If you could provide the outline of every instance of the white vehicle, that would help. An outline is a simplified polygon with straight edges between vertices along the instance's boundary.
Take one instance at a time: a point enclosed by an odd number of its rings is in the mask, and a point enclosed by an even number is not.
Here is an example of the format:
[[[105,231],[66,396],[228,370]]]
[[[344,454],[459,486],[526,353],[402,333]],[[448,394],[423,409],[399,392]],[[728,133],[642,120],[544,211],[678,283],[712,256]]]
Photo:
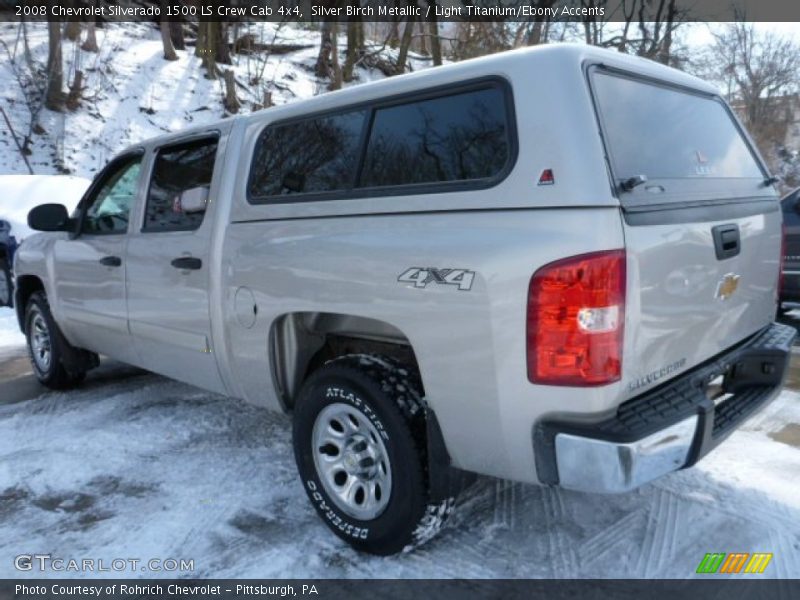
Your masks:
[[[623,492],[698,461],[745,419],[778,394],[796,331],[775,323],[782,219],[773,181],[746,133],[712,86],[654,62],[583,46],[557,45],[497,55],[364,85],[142,143],[116,157],[96,179],[72,218],[59,206],[39,207],[29,217],[30,226],[49,233],[27,239],[16,255],[17,309],[38,378],[47,386],[61,387],[78,383],[100,353],[209,390],[293,414],[296,462],[311,503],[334,532],[360,550],[386,555],[423,542],[439,529],[470,473],[595,492]]]

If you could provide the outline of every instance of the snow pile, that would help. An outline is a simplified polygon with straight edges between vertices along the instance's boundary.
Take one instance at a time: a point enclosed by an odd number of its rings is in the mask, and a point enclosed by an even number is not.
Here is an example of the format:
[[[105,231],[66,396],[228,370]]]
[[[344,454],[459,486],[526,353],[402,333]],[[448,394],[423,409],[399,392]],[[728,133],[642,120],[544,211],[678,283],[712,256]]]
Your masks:
[[[13,309],[7,308],[0,308],[0,348],[20,346],[25,345],[25,339],[19,329],[16,315]]]

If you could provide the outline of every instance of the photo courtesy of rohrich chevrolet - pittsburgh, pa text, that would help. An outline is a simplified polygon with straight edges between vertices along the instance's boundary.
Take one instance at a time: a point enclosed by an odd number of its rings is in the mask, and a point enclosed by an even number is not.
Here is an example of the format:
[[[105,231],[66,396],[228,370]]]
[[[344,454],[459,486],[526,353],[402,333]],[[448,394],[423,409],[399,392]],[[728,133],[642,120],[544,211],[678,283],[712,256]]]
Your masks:
[[[788,599],[800,595],[800,4],[775,0],[0,0],[0,598],[13,600],[208,600],[397,598]]]

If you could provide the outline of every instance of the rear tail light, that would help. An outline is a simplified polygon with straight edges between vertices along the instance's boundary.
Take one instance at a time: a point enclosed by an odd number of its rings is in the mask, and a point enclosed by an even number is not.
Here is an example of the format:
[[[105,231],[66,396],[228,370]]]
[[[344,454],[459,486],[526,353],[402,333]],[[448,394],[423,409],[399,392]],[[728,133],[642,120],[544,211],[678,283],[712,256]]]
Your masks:
[[[531,383],[570,386],[599,386],[618,381],[621,375],[626,279],[626,258],[624,250],[613,250],[576,256],[548,264],[534,273],[529,286],[527,316],[527,361],[528,377]]]

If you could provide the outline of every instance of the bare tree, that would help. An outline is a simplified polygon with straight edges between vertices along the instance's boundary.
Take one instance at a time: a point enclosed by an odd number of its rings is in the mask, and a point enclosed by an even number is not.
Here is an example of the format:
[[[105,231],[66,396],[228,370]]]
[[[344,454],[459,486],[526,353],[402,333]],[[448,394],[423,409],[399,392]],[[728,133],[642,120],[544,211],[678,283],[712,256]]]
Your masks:
[[[45,100],[45,107],[51,110],[60,111],[63,109],[64,96],[63,89],[63,62],[61,46],[61,24],[57,21],[50,21],[48,24],[48,50],[47,73],[47,84]]]
[[[414,16],[409,16],[404,28],[398,52],[398,58],[396,67],[396,71],[399,75],[405,71],[409,47],[411,43],[414,26]]]
[[[90,19],[87,24],[87,33],[86,38],[81,47],[82,50],[95,53],[99,51],[96,34],[96,22],[94,19]]]
[[[438,19],[436,15],[436,10],[437,4],[436,0],[428,0],[428,4],[430,9],[430,22],[427,24],[429,29],[431,40],[431,54],[434,66],[442,66],[442,51],[441,40],[439,32],[439,28]]]
[[[697,66],[700,75],[719,84],[726,91],[728,99],[737,111],[770,164],[785,141],[788,127],[794,119],[794,113],[798,100],[797,93],[800,88],[800,46],[790,38],[771,32],[759,32],[752,23],[736,22],[712,32],[714,40]]]
[[[326,20],[321,23],[321,38],[319,51],[315,66],[315,73],[317,77],[324,78],[330,77],[331,71],[332,39],[332,31],[333,27],[331,21]]]
[[[338,23],[334,21],[331,25],[331,82],[329,86],[329,90],[334,90],[341,89],[343,82],[342,70],[340,66],[338,54]]]
[[[160,31],[162,40],[164,59],[170,61],[176,61],[178,58],[172,39],[170,24],[166,17],[167,12],[168,0],[160,0],[162,17],[160,24]]]

